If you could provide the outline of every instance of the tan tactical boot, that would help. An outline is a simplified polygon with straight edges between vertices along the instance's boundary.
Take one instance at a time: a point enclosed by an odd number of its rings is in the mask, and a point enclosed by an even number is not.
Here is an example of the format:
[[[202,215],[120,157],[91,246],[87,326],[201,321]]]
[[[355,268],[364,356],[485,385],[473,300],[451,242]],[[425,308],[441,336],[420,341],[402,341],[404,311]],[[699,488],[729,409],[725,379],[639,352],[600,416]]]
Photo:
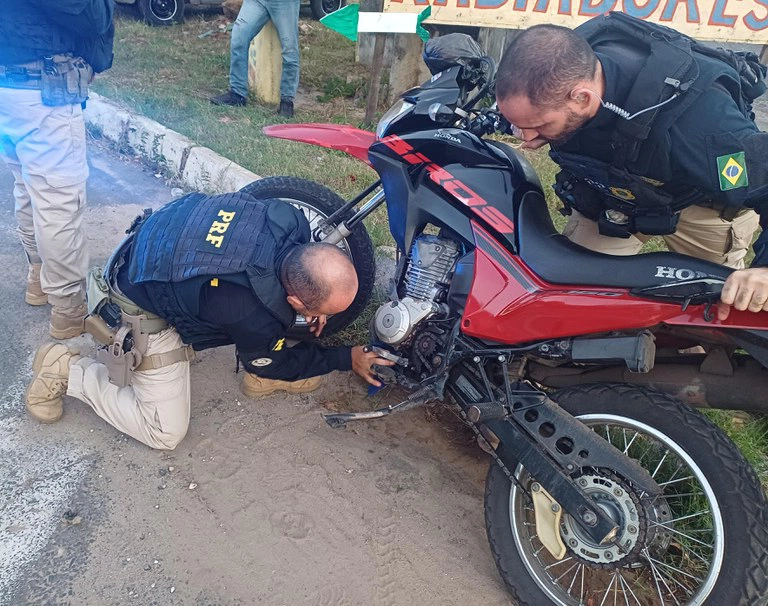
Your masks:
[[[69,350],[66,346],[56,343],[46,343],[38,349],[33,360],[33,377],[25,393],[26,408],[31,416],[43,423],[53,423],[59,420],[63,413],[63,405],[62,396],[66,393],[70,367],[72,363],[77,361],[81,356]]]
[[[46,293],[42,289],[40,279],[41,264],[29,264],[28,268],[27,283],[25,295],[25,302],[30,305],[35,306],[41,306],[48,303],[48,298]]]
[[[59,339],[67,339],[75,337],[85,332],[84,320],[87,315],[87,306],[85,301],[73,307],[62,307],[54,305],[51,312],[51,317],[49,331],[52,338]]]
[[[266,379],[246,372],[244,378],[241,384],[241,391],[247,396],[253,398],[269,395],[277,391],[285,391],[292,394],[312,392],[318,388],[322,381],[322,377],[315,377],[291,382],[287,381]]]

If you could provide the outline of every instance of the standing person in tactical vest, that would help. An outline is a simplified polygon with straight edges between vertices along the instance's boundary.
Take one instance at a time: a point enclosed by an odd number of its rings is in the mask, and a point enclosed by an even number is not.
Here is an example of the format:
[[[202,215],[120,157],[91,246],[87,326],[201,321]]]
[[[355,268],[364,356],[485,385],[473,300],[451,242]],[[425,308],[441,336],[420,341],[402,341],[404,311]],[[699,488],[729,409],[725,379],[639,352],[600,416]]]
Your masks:
[[[579,245],[610,254],[627,255],[636,254],[651,235],[662,235],[671,250],[736,268],[724,286],[718,311],[720,320],[727,318],[731,306],[756,312],[768,309],[768,233],[764,230],[754,246],[755,258],[750,269],[742,268],[759,220],[764,229],[768,220],[768,135],[756,128],[750,102],[765,91],[765,69],[753,54],[733,53],[705,46],[673,30],[617,13],[611,13],[588,21],[574,30],[552,25],[535,26],[521,33],[507,48],[498,68],[496,93],[498,106],[528,150],[550,144],[550,155],[561,168],[555,187],[570,219],[563,233]]]
[[[82,111],[93,75],[112,66],[113,0],[19,0],[5,6],[0,28],[0,154],[14,175],[15,213],[22,244],[29,264],[25,301],[31,305],[51,304],[50,335],[58,339],[71,338],[82,333],[86,313],[84,283],[88,260],[82,220],[86,202],[86,181],[87,175],[85,128]]]
[[[155,449],[172,449],[184,438],[190,419],[190,366],[191,352],[235,343],[239,363],[247,370],[240,388],[247,396],[258,397],[282,390],[292,393],[312,392],[320,383],[319,376],[335,370],[353,370],[372,384],[378,385],[370,366],[393,364],[360,347],[323,347],[306,341],[289,348],[285,334],[299,314],[305,316],[315,336],[320,336],[327,316],[344,311],[354,300],[359,286],[356,271],[348,257],[334,245],[311,242],[309,223],[301,211],[278,200],[257,200],[244,193],[216,196],[191,194],[166,205],[142,221],[112,255],[102,273],[98,268],[89,272],[87,330],[106,347],[99,350],[96,360],[81,356],[58,342],[39,347],[33,362],[33,377],[25,396],[28,413],[41,422],[52,423],[62,418],[64,393],[89,404],[96,413],[119,430]]]

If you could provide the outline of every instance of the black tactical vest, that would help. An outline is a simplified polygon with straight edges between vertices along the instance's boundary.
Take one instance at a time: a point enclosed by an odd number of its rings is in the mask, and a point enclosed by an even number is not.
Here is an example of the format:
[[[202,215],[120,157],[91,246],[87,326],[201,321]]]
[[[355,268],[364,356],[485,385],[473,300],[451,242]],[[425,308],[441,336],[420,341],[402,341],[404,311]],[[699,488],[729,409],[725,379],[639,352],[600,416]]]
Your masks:
[[[309,226],[301,212],[290,207],[306,227],[292,240],[276,241],[270,228],[268,217],[270,205],[285,203],[273,200],[258,200],[242,193],[211,196],[193,193],[174,201],[154,212],[139,225],[131,247],[128,274],[130,283],[143,286],[157,313],[175,327],[185,342],[201,349],[230,342],[213,327],[204,324],[198,317],[199,292],[202,287],[214,279],[230,281],[249,288],[273,316],[287,328],[295,320],[295,313],[286,300],[287,294],[279,280],[278,263],[292,246],[310,241]]]
[[[4,8],[5,15],[0,19],[0,65],[11,65],[30,62],[41,59],[45,55],[74,52],[76,47],[76,36],[60,27],[45,17],[39,9],[30,5],[26,2],[14,2],[12,10],[9,5]]]
[[[38,7],[25,0],[15,0],[11,2],[6,2],[3,8],[4,13],[0,20],[0,65],[13,66],[38,60],[48,55],[69,53],[83,58],[89,63],[95,72],[101,72],[111,67],[114,26],[110,25],[107,31],[98,36],[81,36],[76,33],[78,21],[87,18],[73,13],[70,19],[69,28],[64,27],[48,16]],[[104,2],[102,20],[111,24],[114,7],[110,2]],[[61,0],[62,8],[66,8],[69,0]]]
[[[750,102],[765,91],[764,80],[765,70],[751,53],[746,56],[706,47],[671,29],[630,17],[622,13],[610,13],[589,21],[574,30],[595,50],[634,67],[641,65],[623,108],[617,108],[618,117],[611,144],[615,152],[611,162],[603,162],[587,156],[568,152],[557,146],[552,146],[551,157],[563,169],[557,176],[555,191],[564,203],[567,214],[572,207],[599,224],[600,234],[625,238],[636,232],[652,235],[674,233],[681,209],[694,204],[715,205],[701,190],[682,188],[673,183],[660,185],[653,180],[667,178],[672,174],[670,150],[666,142],[668,132],[677,119],[687,111],[702,92],[713,86],[725,88],[748,119],[753,119]],[[648,179],[648,170],[651,160],[661,174]],[[724,216],[733,216],[739,209],[724,209]]]

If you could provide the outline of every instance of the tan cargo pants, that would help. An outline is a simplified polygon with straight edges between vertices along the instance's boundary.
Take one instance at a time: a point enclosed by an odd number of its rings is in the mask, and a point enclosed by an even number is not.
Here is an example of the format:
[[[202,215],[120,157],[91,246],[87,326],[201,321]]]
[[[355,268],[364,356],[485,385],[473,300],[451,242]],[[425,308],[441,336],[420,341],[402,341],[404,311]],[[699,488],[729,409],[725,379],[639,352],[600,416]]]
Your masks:
[[[731,222],[722,218],[719,211],[704,207],[692,206],[683,210],[675,233],[662,237],[671,251],[703,259],[737,269],[745,268],[745,259],[755,233],[759,227],[759,216],[751,209],[742,210]],[[605,236],[599,233],[597,223],[574,210],[562,234],[574,242],[589,249],[613,255],[637,255],[643,245],[652,236],[637,234],[627,239]]]
[[[14,175],[15,213],[22,245],[31,263],[42,263],[41,284],[52,305],[67,307],[77,304],[84,298],[84,278],[89,264],[82,221],[86,202],[86,183],[87,175],[85,126],[80,104],[49,108],[42,104],[40,91],[0,88],[0,155]]]
[[[90,358],[81,358],[70,370],[67,394],[89,404],[98,415],[120,431],[155,449],[173,450],[186,435],[190,418],[190,365],[189,361],[179,362],[162,368],[133,373],[131,385],[120,388],[110,382],[106,367]],[[147,355],[166,353],[184,346],[175,329],[169,328],[149,336]]]

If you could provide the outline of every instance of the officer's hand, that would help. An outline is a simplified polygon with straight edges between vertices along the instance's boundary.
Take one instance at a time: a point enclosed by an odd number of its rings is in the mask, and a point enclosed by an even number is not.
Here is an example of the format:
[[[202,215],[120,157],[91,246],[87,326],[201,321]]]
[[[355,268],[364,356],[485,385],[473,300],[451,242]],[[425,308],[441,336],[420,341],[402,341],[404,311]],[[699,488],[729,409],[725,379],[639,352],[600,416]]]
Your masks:
[[[310,326],[310,331],[315,337],[319,337],[323,330],[327,322],[327,315],[320,315],[322,316],[305,317],[305,318]]]
[[[388,366],[393,366],[394,362],[377,356],[375,352],[365,352],[363,346],[357,346],[352,348],[351,352],[352,356],[352,365],[353,371],[369,383],[377,387],[382,385],[376,378],[371,369],[371,365]]]
[[[718,305],[718,319],[723,322],[729,315],[731,306],[740,311],[748,310],[753,312],[768,311],[768,267],[757,267],[734,271],[725,282]]]

